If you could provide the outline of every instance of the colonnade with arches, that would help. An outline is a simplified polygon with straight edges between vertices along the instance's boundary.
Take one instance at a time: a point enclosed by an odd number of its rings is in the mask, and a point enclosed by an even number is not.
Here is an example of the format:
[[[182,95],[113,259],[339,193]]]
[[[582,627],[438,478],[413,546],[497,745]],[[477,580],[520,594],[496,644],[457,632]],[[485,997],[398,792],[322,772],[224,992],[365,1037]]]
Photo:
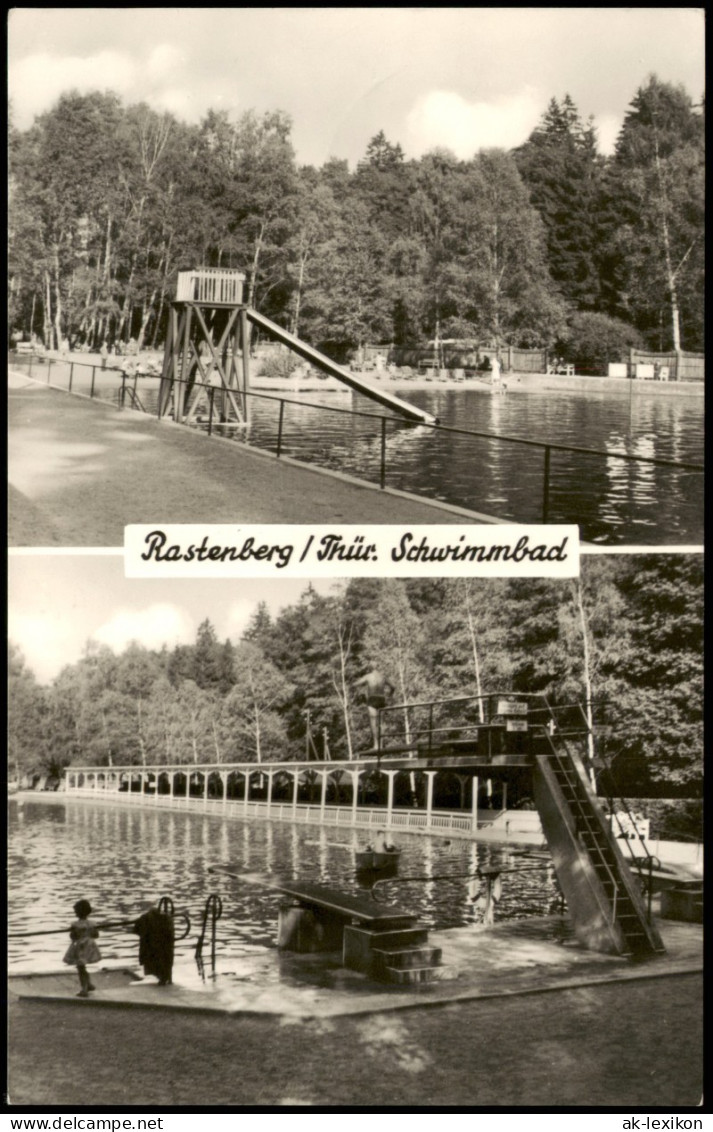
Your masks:
[[[477,775],[441,770],[380,769],[356,762],[270,763],[112,767],[67,767],[64,785],[65,793],[123,802],[212,808],[222,807],[237,816],[261,816],[334,824],[383,824],[388,827],[475,831],[487,816],[477,809],[485,805]],[[507,784],[499,785],[497,812],[506,809]],[[446,787],[451,806],[433,803]],[[495,816],[490,808],[487,819]]]

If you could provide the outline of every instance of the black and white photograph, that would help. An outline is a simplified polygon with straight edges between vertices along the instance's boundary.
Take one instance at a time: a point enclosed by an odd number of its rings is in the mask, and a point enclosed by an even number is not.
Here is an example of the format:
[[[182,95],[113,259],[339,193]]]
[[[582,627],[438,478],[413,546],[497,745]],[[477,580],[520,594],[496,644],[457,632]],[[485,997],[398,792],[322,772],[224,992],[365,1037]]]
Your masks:
[[[234,9],[99,9],[96,21],[72,9],[15,9],[10,17],[10,358],[10,544],[27,546],[119,546],[125,524],[143,522],[449,522],[577,523],[583,540],[603,546],[702,543],[703,373],[703,10],[685,9]]]
[[[578,580],[362,579],[321,583],[254,581],[237,596],[234,581],[166,581],[125,580],[120,557],[41,557],[14,561],[11,576],[10,877],[10,980],[18,1011],[12,1032],[15,1089],[39,1103],[88,1104],[86,1072],[108,1023],[100,1008],[57,1015],[58,1001],[111,1008],[112,1061],[101,1077],[102,1104],[122,1103],[129,1073],[134,1103],[169,1105],[333,1105],[335,1081],[344,1087],[338,1104],[404,1105],[691,1104],[699,1100],[701,1064],[697,1018],[702,903],[701,556],[643,555],[588,558]],[[63,951],[85,921],[95,950],[85,967]],[[655,1080],[637,1068],[663,1042],[670,1051]],[[454,1044],[453,1028],[489,1037]],[[237,1079],[230,1071],[238,1047],[247,1071]],[[519,1043],[523,1028],[541,1034],[526,1050]],[[36,1076],[37,1058],[62,1069]],[[147,1011],[137,1033],[136,1008]],[[78,896],[92,912],[76,913]]]
[[[8,1050],[4,1103],[14,1112],[167,1114],[175,1119],[240,1111],[472,1111],[520,1120],[533,1110],[694,1113],[703,1105],[703,883],[704,9],[700,8],[276,8],[16,8],[9,11],[8,496]]]

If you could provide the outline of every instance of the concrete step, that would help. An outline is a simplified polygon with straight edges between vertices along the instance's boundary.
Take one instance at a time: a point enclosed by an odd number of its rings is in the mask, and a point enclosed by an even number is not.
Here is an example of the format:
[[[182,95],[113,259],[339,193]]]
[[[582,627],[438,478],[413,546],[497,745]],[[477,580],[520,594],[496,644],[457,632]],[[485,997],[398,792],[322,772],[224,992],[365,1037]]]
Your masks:
[[[372,931],[352,925],[344,927],[343,942],[343,962],[345,967],[380,977],[386,977],[384,973],[384,963],[382,956],[384,952],[419,949],[428,943],[428,932],[426,928],[380,931]]]
[[[395,950],[401,948],[409,948],[428,943],[428,930],[424,928],[410,928],[401,930],[375,931],[367,931],[363,929],[365,935],[369,937],[372,949],[377,947],[381,950]]]
[[[443,954],[441,947],[429,947],[402,948],[385,950],[374,948],[372,952],[374,958],[375,968],[381,968],[390,967],[402,969],[416,967],[439,966]]]
[[[385,977],[389,982],[401,985],[415,985],[435,982],[455,980],[459,975],[455,968],[447,966],[428,967],[385,967]]]

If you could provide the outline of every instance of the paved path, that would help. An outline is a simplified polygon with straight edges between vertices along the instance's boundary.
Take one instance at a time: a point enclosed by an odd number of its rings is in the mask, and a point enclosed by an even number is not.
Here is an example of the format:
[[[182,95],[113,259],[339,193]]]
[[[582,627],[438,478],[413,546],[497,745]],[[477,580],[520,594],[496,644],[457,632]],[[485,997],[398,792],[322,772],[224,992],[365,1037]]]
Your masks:
[[[557,917],[543,917],[503,923],[488,929],[473,927],[429,932],[429,944],[443,949],[442,980],[419,987],[386,987],[342,966],[340,954],[297,955],[266,948],[219,958],[215,979],[203,980],[197,972],[194,958],[183,949],[177,959],[172,986],[159,988],[153,978],[138,983],[129,968],[101,970],[92,976],[98,991],[87,1000],[77,1000],[77,980],[73,971],[10,977],[11,994],[26,1000],[63,1000],[82,1008],[135,1007],[248,1015],[330,1018],[448,1003],[559,991],[576,987],[654,979],[697,973],[702,970],[702,926],[660,920],[658,924],[667,952],[641,963],[584,949],[574,938],[567,922]]]
[[[314,468],[177,425],[42,387],[21,374],[11,373],[9,408],[9,543],[15,546],[123,546],[123,526],[132,523],[386,523],[430,523],[497,522],[495,518],[424,500],[401,492],[381,490],[344,475]]]

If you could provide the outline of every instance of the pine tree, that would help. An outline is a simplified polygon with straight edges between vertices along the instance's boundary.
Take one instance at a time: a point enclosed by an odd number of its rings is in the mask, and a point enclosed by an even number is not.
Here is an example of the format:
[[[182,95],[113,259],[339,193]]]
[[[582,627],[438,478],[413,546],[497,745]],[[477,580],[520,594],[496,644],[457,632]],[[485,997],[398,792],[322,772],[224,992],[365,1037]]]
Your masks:
[[[591,121],[585,126],[571,97],[566,94],[561,104],[553,97],[541,121],[524,145],[514,152],[520,173],[529,190],[531,202],[540,214],[546,230],[548,263],[551,276],[565,298],[579,309],[593,309],[599,301],[599,285],[596,252],[598,236],[597,211],[603,163],[597,152],[596,132]]]

